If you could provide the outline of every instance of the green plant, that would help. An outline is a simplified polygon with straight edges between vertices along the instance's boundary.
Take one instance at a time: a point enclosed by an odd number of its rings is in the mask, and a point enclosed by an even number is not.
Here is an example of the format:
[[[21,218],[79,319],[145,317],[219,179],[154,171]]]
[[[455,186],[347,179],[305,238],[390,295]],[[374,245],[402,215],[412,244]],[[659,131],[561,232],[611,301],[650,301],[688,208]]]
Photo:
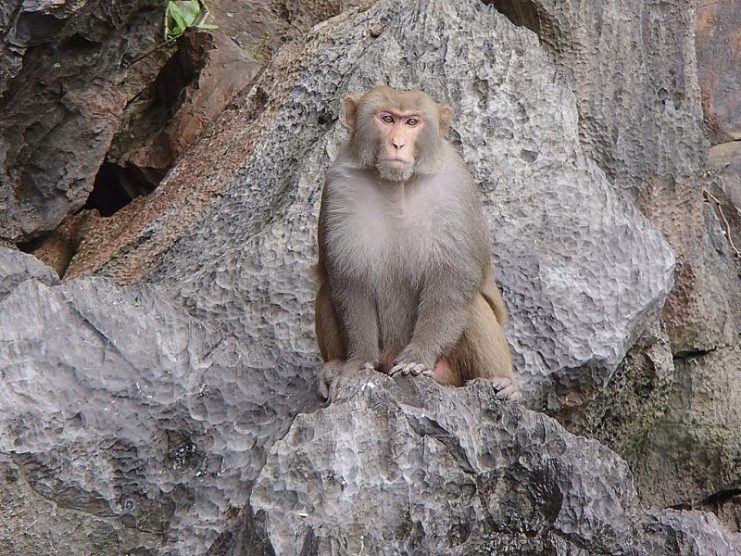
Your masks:
[[[259,43],[250,47],[249,51],[253,58],[258,61],[262,61],[265,55],[265,53],[273,37],[272,33],[265,31],[262,36]]]
[[[189,28],[194,27],[200,29],[213,30],[219,27],[216,25],[205,23],[209,13],[205,0],[176,0],[167,2],[164,21],[164,27],[165,41],[170,42],[176,39]]]

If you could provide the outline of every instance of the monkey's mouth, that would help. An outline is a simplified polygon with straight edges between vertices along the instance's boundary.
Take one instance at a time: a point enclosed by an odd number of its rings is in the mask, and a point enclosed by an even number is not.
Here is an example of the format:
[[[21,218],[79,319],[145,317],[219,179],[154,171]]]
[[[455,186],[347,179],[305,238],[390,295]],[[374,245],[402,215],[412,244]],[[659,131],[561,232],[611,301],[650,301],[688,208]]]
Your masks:
[[[393,166],[399,166],[401,167],[412,164],[412,161],[406,159],[398,158],[386,158],[379,160],[379,163],[384,164],[389,164]]]

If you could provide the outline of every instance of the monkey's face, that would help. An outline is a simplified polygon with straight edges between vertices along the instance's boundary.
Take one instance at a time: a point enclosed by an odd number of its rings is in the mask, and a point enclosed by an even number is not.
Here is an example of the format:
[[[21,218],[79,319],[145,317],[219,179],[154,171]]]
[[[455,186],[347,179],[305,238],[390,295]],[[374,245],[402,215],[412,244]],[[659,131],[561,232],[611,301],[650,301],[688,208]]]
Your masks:
[[[375,168],[382,179],[395,182],[406,182],[416,173],[423,173],[432,167],[442,137],[447,133],[451,112],[449,107],[439,105],[427,95],[419,91],[401,91],[378,85],[359,98],[346,97],[344,103],[346,124],[353,131],[351,142],[356,158],[363,168]]]
[[[429,124],[423,115],[413,111],[409,112],[395,111],[386,109],[375,112],[372,116],[377,138],[376,167],[382,179],[393,181],[406,181],[414,174],[416,156],[426,134],[425,132]]]

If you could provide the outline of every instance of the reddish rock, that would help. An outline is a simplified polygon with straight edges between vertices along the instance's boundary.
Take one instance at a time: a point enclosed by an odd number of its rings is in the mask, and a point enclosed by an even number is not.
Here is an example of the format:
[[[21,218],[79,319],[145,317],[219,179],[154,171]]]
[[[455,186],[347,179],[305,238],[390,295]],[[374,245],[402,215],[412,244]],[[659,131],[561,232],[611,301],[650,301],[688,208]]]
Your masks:
[[[741,138],[741,11],[738,0],[719,0],[715,2],[706,2],[698,7],[696,25],[696,45],[698,70],[705,118],[706,133],[713,144]]]

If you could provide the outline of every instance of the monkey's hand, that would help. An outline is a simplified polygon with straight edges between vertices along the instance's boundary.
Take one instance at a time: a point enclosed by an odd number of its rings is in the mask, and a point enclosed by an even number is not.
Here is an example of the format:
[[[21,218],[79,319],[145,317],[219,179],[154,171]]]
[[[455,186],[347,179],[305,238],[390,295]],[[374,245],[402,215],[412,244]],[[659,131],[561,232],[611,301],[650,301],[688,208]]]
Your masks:
[[[434,364],[428,364],[422,356],[411,346],[407,346],[399,355],[395,360],[393,365],[389,372],[389,376],[393,377],[398,376],[418,376],[422,375],[426,376],[433,377],[434,373]]]
[[[521,393],[515,381],[508,377],[498,377],[491,379],[491,381],[497,391],[497,398],[505,401],[516,402],[520,401],[521,397]]]
[[[347,361],[342,361],[336,360],[325,363],[320,371],[318,389],[319,394],[322,398],[331,402],[336,399],[340,381],[345,375],[354,371],[363,370],[376,370],[378,363],[374,361],[365,362],[356,359],[352,359]]]

